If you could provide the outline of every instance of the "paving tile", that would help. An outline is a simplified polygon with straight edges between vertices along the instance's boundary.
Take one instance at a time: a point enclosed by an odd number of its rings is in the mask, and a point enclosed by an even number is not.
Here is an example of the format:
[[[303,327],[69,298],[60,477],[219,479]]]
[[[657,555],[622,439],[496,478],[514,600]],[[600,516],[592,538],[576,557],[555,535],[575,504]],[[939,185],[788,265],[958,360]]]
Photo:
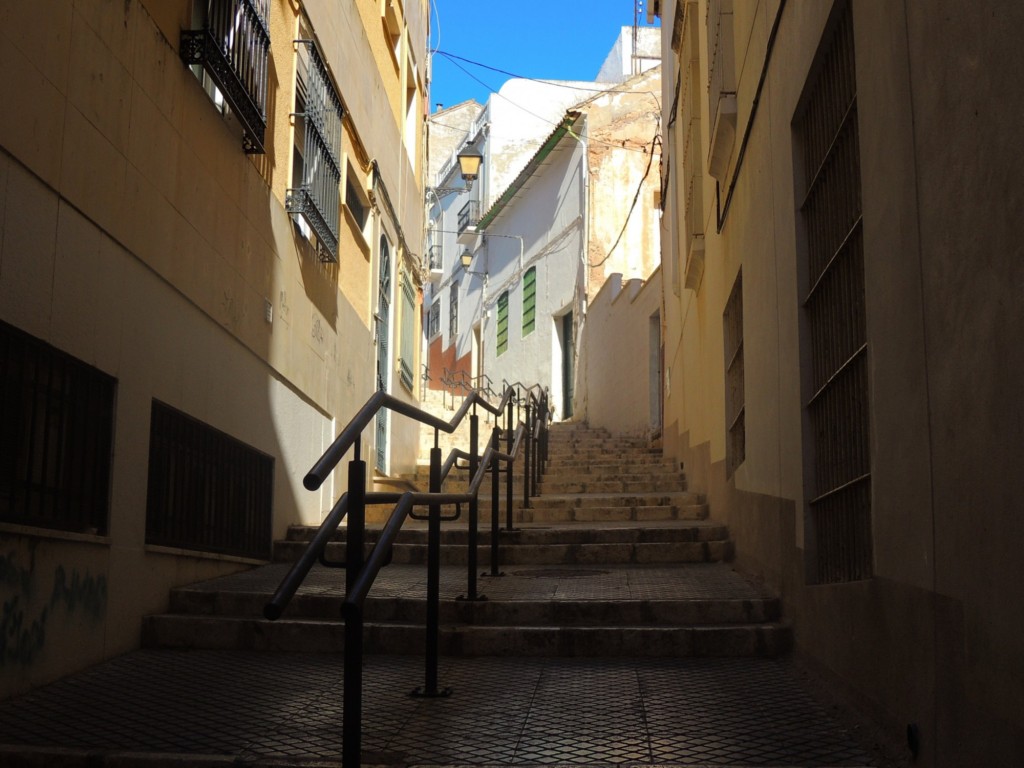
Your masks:
[[[416,657],[368,657],[364,678],[364,751],[389,764],[536,765],[764,765],[837,766],[871,765],[869,756],[802,686],[789,661],[756,659],[582,659],[491,658],[443,659],[439,671],[440,683],[454,690],[448,699],[416,699],[407,693],[423,681],[423,660]],[[341,749],[341,657],[334,655],[301,655],[277,653],[139,651],[0,705],[0,744],[114,752],[123,751],[226,755],[241,758],[337,758]]]

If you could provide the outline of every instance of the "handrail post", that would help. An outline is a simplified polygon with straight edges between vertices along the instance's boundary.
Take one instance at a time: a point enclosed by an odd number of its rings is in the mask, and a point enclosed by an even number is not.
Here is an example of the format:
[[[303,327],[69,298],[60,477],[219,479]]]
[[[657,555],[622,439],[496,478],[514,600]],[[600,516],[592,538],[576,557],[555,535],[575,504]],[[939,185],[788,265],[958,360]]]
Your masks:
[[[498,458],[492,458],[491,471],[492,484],[491,505],[491,563],[490,576],[495,577],[502,575],[499,571],[499,462]],[[492,430],[491,445],[493,450],[492,455],[497,453],[500,448],[499,428],[496,424]]]
[[[541,435],[542,441],[541,451],[542,467],[542,474],[546,469],[546,465],[549,458],[549,442],[550,414],[549,399],[546,390],[542,398],[543,406],[543,418]]]
[[[467,593],[461,598],[467,601],[473,601],[485,599],[477,594],[478,528],[479,507],[478,494],[475,494],[469,502],[467,570]],[[470,420],[469,477],[469,484],[471,487],[479,466],[479,419],[474,405]]]
[[[523,502],[524,508],[528,509],[532,507],[530,500],[531,492],[531,454],[532,432],[531,404],[528,399],[525,410],[526,414],[525,426],[526,424],[526,432],[524,436],[523,446],[525,451],[524,456],[523,472],[524,482]]]
[[[547,409],[546,398],[542,395],[537,406],[537,419],[539,424],[534,462],[534,485],[533,487],[534,495],[539,495],[539,485],[542,475],[545,457],[544,444],[546,431]]]
[[[439,620],[440,544],[441,504],[433,503],[428,506],[428,557],[425,656],[425,683],[423,687],[413,691],[413,695],[425,697],[437,697],[450,695],[450,689],[438,690]],[[435,428],[435,445],[430,452],[430,493],[441,493],[441,450],[438,444],[438,432]]]
[[[513,476],[514,462],[509,461],[506,465],[506,527],[508,531],[513,531],[513,510],[514,480]],[[507,406],[506,427],[506,453],[511,455],[513,449],[514,415],[515,405],[513,401],[514,398],[510,398]]]
[[[344,675],[343,698],[343,768],[359,768],[361,761],[362,671],[363,667],[363,609],[359,607],[344,615]],[[349,463],[347,528],[346,537],[346,590],[351,590],[363,566],[365,522],[366,464],[359,457],[359,445],[357,441],[354,459]]]

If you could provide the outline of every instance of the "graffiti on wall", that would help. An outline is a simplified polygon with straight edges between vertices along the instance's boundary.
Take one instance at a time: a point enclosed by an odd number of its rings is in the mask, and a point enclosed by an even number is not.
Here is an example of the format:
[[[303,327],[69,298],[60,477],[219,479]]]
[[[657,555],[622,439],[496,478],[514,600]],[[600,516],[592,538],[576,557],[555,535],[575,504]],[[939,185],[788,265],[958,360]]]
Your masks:
[[[7,666],[29,667],[46,644],[48,628],[51,632],[55,615],[77,616],[94,621],[100,621],[104,618],[107,602],[107,583],[105,575],[98,576],[59,564],[53,567],[51,578],[45,578],[37,562],[36,543],[31,541],[22,552],[12,549],[0,553],[0,668]]]

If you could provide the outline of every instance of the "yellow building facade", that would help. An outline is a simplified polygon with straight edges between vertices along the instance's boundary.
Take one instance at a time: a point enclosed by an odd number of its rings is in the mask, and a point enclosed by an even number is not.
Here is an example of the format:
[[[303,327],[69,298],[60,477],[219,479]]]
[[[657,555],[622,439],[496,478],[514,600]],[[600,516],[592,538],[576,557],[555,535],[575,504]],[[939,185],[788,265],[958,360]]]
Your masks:
[[[426,1],[131,0],[121,3],[54,0],[41,4],[5,3],[0,12],[0,215],[0,600],[3,604],[0,696],[9,696],[138,646],[141,616],[165,609],[169,587],[229,572],[269,558],[271,541],[293,523],[318,523],[340,492],[340,484],[309,494],[300,479],[343,425],[378,387],[417,402],[422,270],[416,249],[422,227],[423,129],[428,8]],[[416,425],[384,419],[364,441],[364,456],[381,475],[410,471],[416,462]]]
[[[1011,765],[1024,745],[1024,628],[1015,607],[1024,599],[1019,515],[1022,406],[1016,382],[1021,381],[1024,278],[1016,207],[1024,165],[1013,127],[1024,106],[1018,83],[1024,72],[1015,31],[1024,20],[1019,4],[850,0],[662,0],[652,6],[661,16],[663,43],[662,257],[665,379],[663,444],[685,467],[691,490],[707,493],[712,516],[728,524],[736,541],[736,565],[778,589],[801,656],[883,724],[894,741],[929,766]]]

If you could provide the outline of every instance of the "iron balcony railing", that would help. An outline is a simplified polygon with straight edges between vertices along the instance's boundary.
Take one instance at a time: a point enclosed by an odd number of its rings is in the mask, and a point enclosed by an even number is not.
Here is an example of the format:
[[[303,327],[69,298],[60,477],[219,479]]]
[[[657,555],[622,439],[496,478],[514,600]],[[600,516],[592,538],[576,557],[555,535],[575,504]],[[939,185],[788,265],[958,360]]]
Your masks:
[[[243,147],[246,153],[264,153],[270,35],[267,21],[269,0],[207,0],[205,7],[205,22],[200,29],[183,30],[181,34],[180,55],[185,64],[202,66],[221,92],[243,129]]]
[[[346,569],[346,593],[341,610],[344,621],[343,768],[358,768],[361,763],[361,741],[364,601],[379,571],[390,562],[392,547],[404,522],[410,517],[428,520],[428,539],[425,653],[425,684],[414,695],[436,697],[451,693],[438,687],[440,592],[440,545],[442,521],[459,518],[462,504],[468,505],[467,590],[463,599],[475,601],[486,599],[477,593],[478,495],[486,475],[491,475],[491,574],[499,576],[499,465],[505,462],[507,530],[512,530],[513,468],[515,461],[523,460],[523,502],[526,507],[537,493],[540,475],[547,456],[547,395],[538,385],[528,389],[517,383],[505,388],[500,404],[492,405],[478,392],[470,393],[455,416],[447,422],[384,392],[374,393],[304,478],[304,487],[316,492],[350,450],[347,490],[335,504],[298,561],[294,564],[263,611],[269,621],[279,618],[315,563]],[[361,455],[362,434],[384,408],[434,428],[435,444],[430,453],[430,488],[426,493],[415,490],[402,493],[366,492],[367,466]],[[373,549],[365,554],[366,535],[365,512],[367,503],[395,505]],[[471,422],[469,451],[455,450],[442,466],[439,432],[454,433],[468,413]],[[505,420],[505,451],[500,451],[502,431],[495,425],[486,449],[480,454],[478,406]],[[464,493],[442,493],[442,482],[460,459],[468,462],[469,481]],[[346,552],[344,564],[325,559],[326,546],[344,519],[346,523]],[[455,514],[442,516],[442,507],[455,505]],[[525,420],[511,426],[525,407]],[[427,515],[414,513],[414,508],[426,506]]]
[[[285,209],[294,216],[301,216],[316,234],[323,260],[334,262],[338,261],[338,248],[340,225],[340,193],[343,107],[328,72],[313,40],[299,40],[299,44],[305,45],[308,58],[306,81],[302,86],[305,98],[297,117],[302,117],[303,143],[304,150],[301,186],[286,191]]]
[[[439,271],[443,269],[443,247],[440,245],[432,245],[428,250],[428,266],[430,270],[435,270]]]
[[[475,227],[480,219],[480,201],[476,200],[469,200],[460,210],[458,216],[458,233],[461,234],[470,227]]]

